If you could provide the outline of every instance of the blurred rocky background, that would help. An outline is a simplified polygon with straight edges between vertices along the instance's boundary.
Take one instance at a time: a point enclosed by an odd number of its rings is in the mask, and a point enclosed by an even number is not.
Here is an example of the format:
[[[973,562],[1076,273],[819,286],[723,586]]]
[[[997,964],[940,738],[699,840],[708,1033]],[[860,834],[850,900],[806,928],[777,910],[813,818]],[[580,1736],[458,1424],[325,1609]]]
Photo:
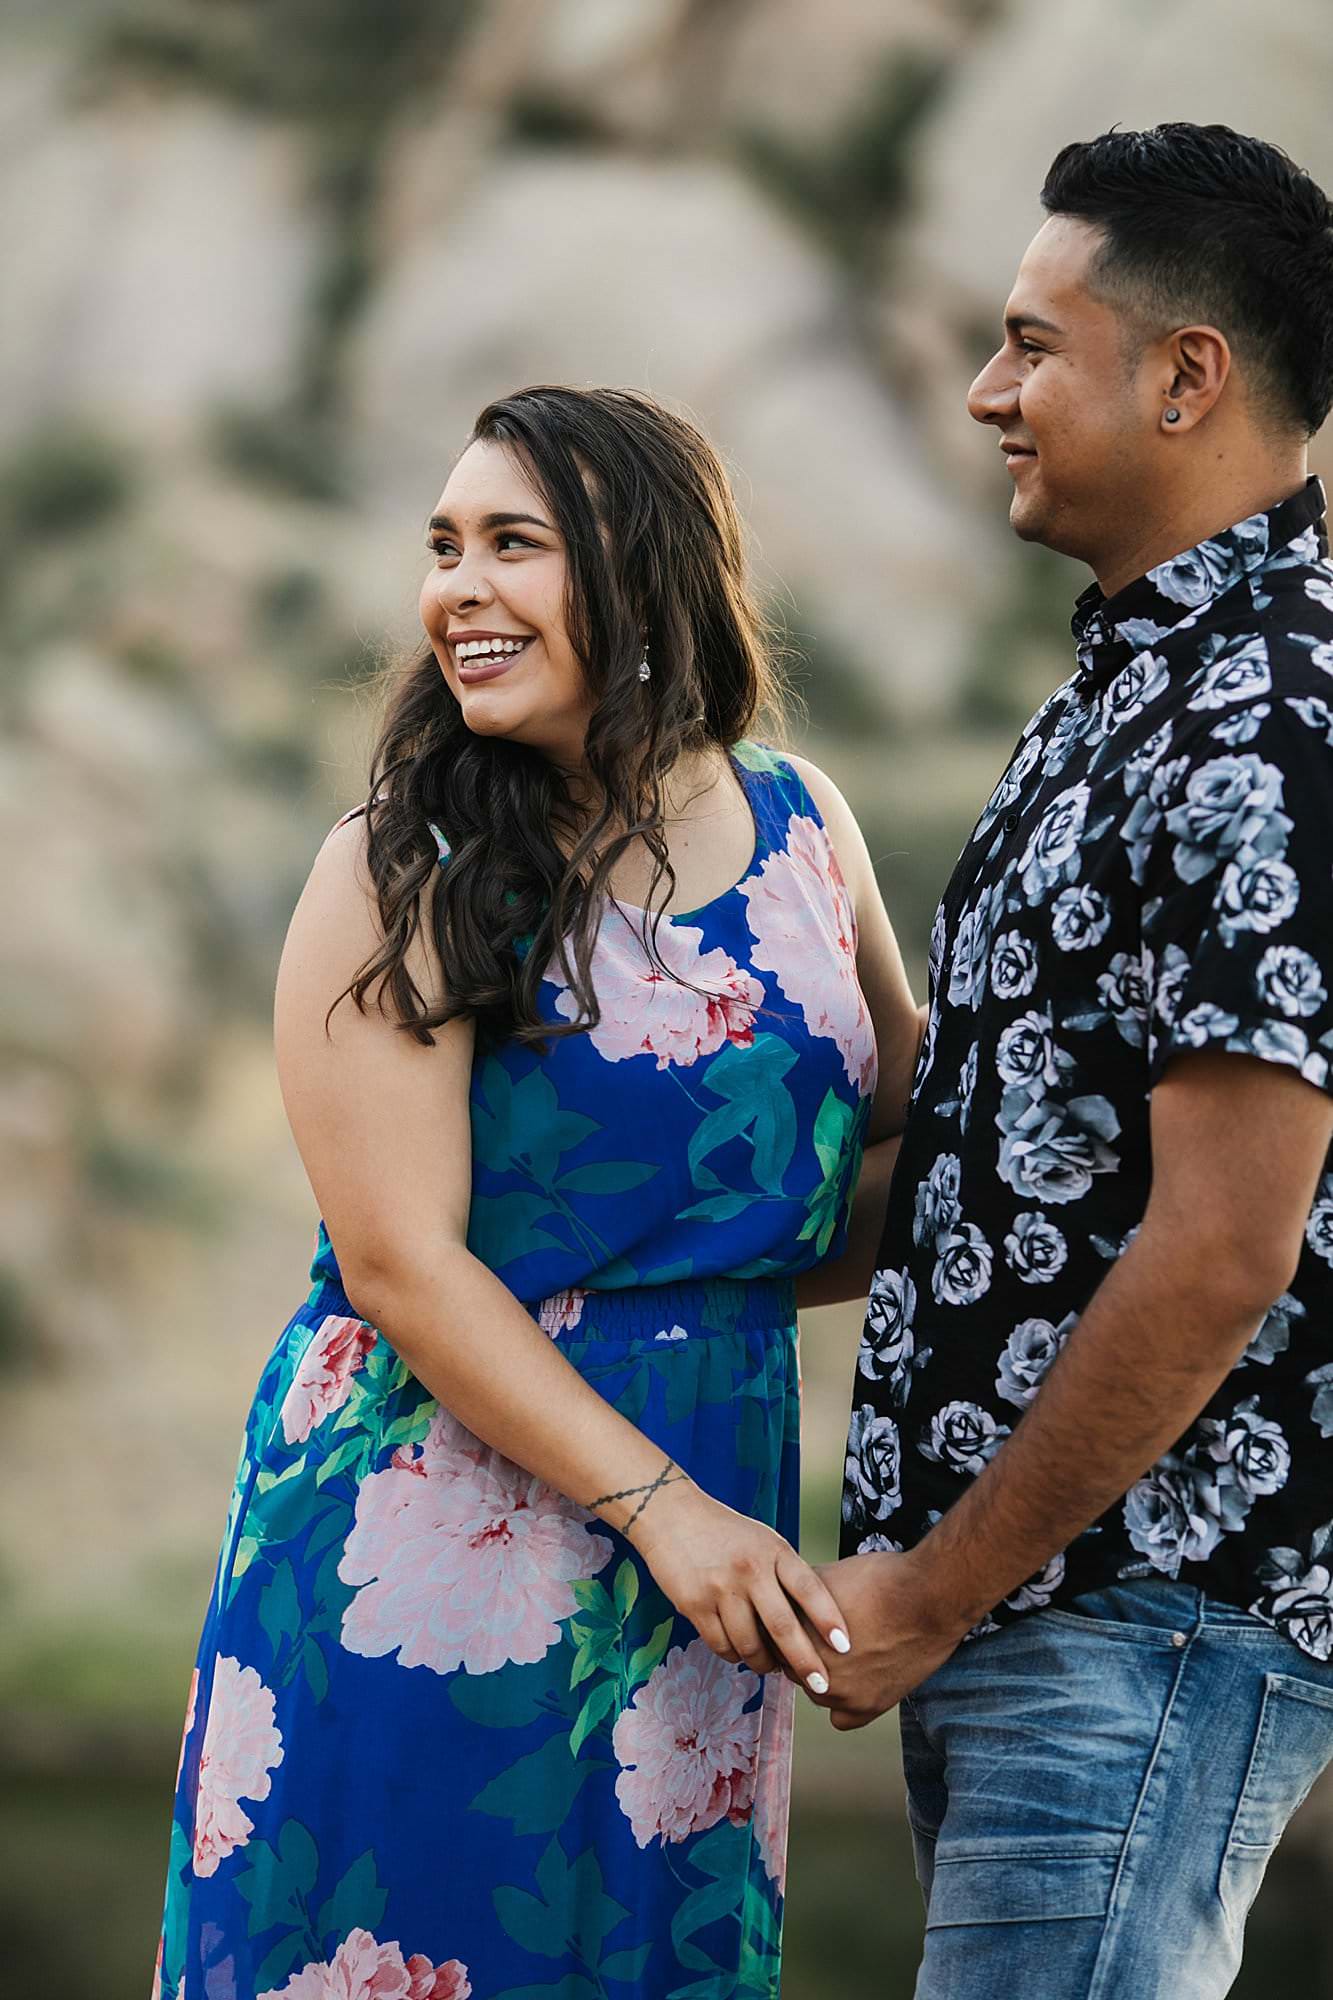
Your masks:
[[[425,518],[476,410],[491,395],[535,379],[638,384],[696,415],[733,465],[766,600],[786,636],[804,739],[858,806],[919,990],[933,901],[1023,718],[1066,670],[1068,606],[1085,573],[1008,538],[999,454],[964,414],[965,385],[989,350],[1049,157],[1068,139],[1172,116],[1224,120],[1275,139],[1333,186],[1328,5],[1309,0],[827,0],[61,0],[9,0],[0,23],[0,639],[0,927],[6,940],[0,1312],[6,1498],[0,1524],[0,1824],[8,1837],[0,1922],[16,1992],[145,1996],[154,1951],[179,1719],[245,1405],[259,1364],[303,1291],[315,1211],[283,1120],[270,1057],[270,988],[287,916],[324,830],[362,791],[377,665],[411,641]],[[800,1742],[786,1988],[792,2000],[908,1995],[919,1934],[891,1725],[835,1740],[811,1711]],[[1333,1803],[1313,1798],[1264,1887],[1240,1994],[1333,1991],[1326,1899],[1333,1884]],[[824,1313],[805,1328],[809,1548],[829,1549],[857,1315]]]

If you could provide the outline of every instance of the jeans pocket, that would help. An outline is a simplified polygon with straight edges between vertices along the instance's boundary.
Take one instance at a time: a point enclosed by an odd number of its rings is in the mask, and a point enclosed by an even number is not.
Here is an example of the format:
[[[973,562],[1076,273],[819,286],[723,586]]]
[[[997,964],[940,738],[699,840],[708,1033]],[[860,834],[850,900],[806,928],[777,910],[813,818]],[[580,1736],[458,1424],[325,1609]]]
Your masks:
[[[1108,1909],[1120,1855],[1098,1842],[1087,1842],[1083,1851],[1071,1840],[1052,1850],[1006,1842],[1005,1848],[972,1855],[937,1856],[929,1896],[927,1928],[1104,1917]]]
[[[1241,1926],[1259,1888],[1268,1861],[1290,1819],[1333,1756],[1333,1681],[1320,1685],[1280,1673],[1267,1673],[1258,1722],[1249,1762],[1222,1859],[1218,1893],[1229,1923]]]

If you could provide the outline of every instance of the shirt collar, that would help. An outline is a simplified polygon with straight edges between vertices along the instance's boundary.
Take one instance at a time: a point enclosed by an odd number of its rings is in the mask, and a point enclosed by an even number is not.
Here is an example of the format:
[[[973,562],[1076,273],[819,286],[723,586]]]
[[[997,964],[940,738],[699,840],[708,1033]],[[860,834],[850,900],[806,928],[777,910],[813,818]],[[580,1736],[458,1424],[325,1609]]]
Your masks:
[[[1257,513],[1148,571],[1108,599],[1095,582],[1077,598],[1072,625],[1080,671],[1099,680],[1188,620],[1191,624],[1204,607],[1249,575],[1270,566],[1305,537],[1311,562],[1329,553],[1324,523],[1326,504],[1322,481],[1312,475],[1300,490],[1267,512]]]

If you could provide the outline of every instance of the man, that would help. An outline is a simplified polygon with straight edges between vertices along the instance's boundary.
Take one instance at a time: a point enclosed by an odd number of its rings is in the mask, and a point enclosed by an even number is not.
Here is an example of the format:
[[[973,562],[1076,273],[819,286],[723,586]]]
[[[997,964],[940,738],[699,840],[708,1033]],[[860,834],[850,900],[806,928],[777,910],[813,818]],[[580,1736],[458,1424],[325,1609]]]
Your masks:
[[[1321,190],[1273,147],[1221,128],[1175,124],[1066,147],[1042,190],[1048,218],[1026,253],[1005,312],[1005,342],[971,387],[970,414],[996,429],[1012,481],[1014,530],[1089,564],[1096,578],[1075,611],[1076,670],[1029,724],[945,891],[932,942],[930,1015],[862,1342],[847,1459],[844,1559],[829,1575],[854,1637],[851,1656],[827,1661],[834,1724],[853,1728],[900,1702],[910,1810],[928,1916],[919,1998],[1221,1996],[1235,1978],[1246,1911],[1286,1821],[1333,1753],[1333,725],[1333,574],[1304,448],[1333,401],[1333,211]]]

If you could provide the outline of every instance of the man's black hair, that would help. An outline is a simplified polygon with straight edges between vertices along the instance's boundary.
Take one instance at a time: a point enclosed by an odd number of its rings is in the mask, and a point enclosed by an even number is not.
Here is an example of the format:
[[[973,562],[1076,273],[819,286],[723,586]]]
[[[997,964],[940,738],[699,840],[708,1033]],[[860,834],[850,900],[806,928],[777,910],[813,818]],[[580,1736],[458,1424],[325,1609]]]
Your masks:
[[[1333,402],[1333,208],[1320,186],[1278,147],[1221,126],[1174,122],[1145,131],[1115,131],[1064,147],[1050,167],[1040,198],[1048,214],[1074,217],[1102,229],[1105,240],[1090,269],[1091,283],[1158,334],[1186,324],[1216,325],[1232,345],[1260,406],[1283,429],[1319,430]]]

